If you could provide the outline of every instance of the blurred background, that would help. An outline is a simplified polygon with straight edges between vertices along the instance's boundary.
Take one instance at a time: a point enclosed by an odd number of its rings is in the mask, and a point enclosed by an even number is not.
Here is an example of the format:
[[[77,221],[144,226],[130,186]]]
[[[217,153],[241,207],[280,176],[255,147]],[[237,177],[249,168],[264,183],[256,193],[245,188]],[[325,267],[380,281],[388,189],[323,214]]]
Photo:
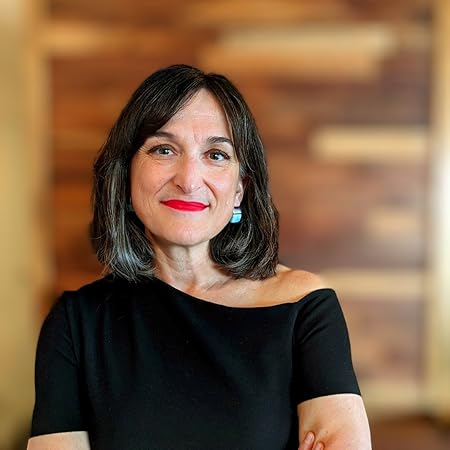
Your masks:
[[[268,153],[272,191],[281,214],[281,260],[287,265],[321,273],[339,293],[349,326],[354,360],[371,422],[375,450],[450,449],[450,65],[450,2],[446,0],[163,0],[2,0],[0,7],[0,282],[3,289],[0,302],[0,450],[25,448],[34,398],[33,369],[36,339],[42,320],[57,295],[64,289],[73,289],[100,276],[101,269],[92,254],[87,235],[90,212],[91,166],[95,154],[129,95],[148,74],[171,63],[185,63],[228,75],[243,92],[256,117]]]

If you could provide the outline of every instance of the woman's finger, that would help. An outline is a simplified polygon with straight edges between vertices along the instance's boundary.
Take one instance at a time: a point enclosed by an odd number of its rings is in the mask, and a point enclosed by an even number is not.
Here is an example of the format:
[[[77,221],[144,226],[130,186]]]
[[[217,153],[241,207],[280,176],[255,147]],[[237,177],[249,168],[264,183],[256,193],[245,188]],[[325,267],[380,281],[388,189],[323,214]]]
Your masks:
[[[315,445],[313,450],[324,450],[324,444],[321,442],[320,442]]]
[[[299,450],[312,450],[313,448],[315,437],[313,433],[312,432],[308,432],[303,440],[300,444]]]

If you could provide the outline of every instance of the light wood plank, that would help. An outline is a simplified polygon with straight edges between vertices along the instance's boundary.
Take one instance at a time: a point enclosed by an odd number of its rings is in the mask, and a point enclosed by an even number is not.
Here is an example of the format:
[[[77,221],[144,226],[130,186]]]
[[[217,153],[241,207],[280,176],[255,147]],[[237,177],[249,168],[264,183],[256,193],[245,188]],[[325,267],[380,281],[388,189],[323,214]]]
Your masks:
[[[404,379],[401,383],[388,380],[383,380],[360,383],[361,389],[370,420],[378,418],[397,417],[401,415],[418,414],[422,413],[426,406],[426,401],[421,384],[416,380],[412,380]]]
[[[190,41],[194,36],[181,31],[173,30],[169,31],[164,27],[131,27],[127,25],[119,25],[115,26],[84,23],[82,22],[55,21],[45,23],[39,36],[40,43],[48,55],[57,56],[75,56],[80,55],[85,56],[91,53],[103,52],[108,53],[126,53],[131,52],[135,55],[156,54],[179,48],[182,41],[184,46],[189,46]]]
[[[366,229],[369,236],[378,239],[398,240],[423,239],[424,230],[423,225],[422,211],[411,209],[404,209],[388,207],[377,207],[369,210],[364,220]]]
[[[185,23],[194,26],[212,27],[217,28],[244,26],[260,26],[264,24],[284,24],[292,24],[304,21],[329,17],[334,19],[351,17],[352,8],[347,4],[333,0],[322,0],[318,2],[283,2],[282,6],[279,1],[269,0],[256,1],[226,0],[213,1],[215,2],[205,1],[188,2],[185,8],[183,16]]]
[[[344,80],[372,80],[380,73],[382,60],[396,50],[396,39],[392,29],[385,25],[344,25],[339,26],[307,26],[300,28],[267,29],[236,31],[223,34],[217,43],[210,44],[200,51],[200,61],[207,69],[240,75],[251,74],[256,71],[264,75],[295,79],[310,78],[333,81]]]
[[[426,129],[422,127],[406,127],[386,125],[387,126],[326,126],[318,129],[313,135],[310,142],[312,153],[317,159],[345,163],[357,162],[370,163],[424,163],[425,161],[429,138]]]

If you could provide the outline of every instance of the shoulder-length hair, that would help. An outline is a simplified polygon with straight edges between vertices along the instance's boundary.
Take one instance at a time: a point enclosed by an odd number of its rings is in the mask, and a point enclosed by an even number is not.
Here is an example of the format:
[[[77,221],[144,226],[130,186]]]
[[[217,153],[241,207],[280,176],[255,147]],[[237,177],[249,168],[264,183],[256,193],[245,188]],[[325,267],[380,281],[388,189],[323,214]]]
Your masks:
[[[225,111],[232,133],[232,137],[245,188],[241,204],[242,220],[236,224],[227,224],[223,230],[210,241],[210,255],[213,261],[234,278],[263,279],[274,275],[278,261],[278,213],[272,201],[268,188],[268,176],[264,149],[253,116],[239,91],[226,77],[216,74],[207,74],[196,68],[185,65],[175,65],[160,70],[149,76],[134,92],[113,126],[95,161],[94,168],[94,182],[92,199],[93,217],[91,228],[91,239],[99,261],[104,265],[106,271],[131,281],[137,281],[154,276],[155,263],[153,250],[145,232],[144,226],[130,207],[130,166],[133,156],[143,144],[148,136],[153,134],[165,124],[201,89],[206,89],[214,95]]]

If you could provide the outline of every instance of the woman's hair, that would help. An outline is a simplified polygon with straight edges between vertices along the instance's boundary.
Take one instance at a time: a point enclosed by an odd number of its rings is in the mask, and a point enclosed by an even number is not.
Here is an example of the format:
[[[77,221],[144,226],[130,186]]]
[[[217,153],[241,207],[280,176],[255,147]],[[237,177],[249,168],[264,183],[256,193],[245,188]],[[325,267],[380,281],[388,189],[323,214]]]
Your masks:
[[[210,241],[210,257],[234,278],[263,279],[273,275],[278,261],[278,213],[272,201],[268,188],[268,176],[264,149],[253,116],[239,91],[226,77],[216,74],[206,74],[198,69],[187,65],[175,65],[157,71],[144,80],[133,94],[116,121],[98,155],[94,165],[94,182],[92,199],[93,219],[91,226],[91,239],[98,258],[107,271],[130,281],[137,281],[154,276],[154,253],[142,223],[130,207],[130,167],[132,158],[148,137],[162,127],[202,88],[207,90],[214,95],[223,108],[231,128],[233,141],[245,189],[241,204],[242,218],[240,223],[226,225],[224,229]]]

